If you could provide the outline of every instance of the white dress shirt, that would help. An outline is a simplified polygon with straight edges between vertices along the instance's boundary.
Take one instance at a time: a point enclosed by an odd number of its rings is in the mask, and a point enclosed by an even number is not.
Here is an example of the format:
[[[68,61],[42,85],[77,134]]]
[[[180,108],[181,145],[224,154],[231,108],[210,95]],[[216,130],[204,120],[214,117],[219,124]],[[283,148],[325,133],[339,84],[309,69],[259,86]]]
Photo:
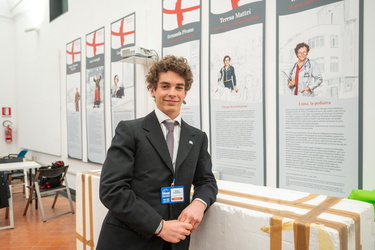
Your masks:
[[[167,128],[166,127],[163,123],[164,121],[168,122],[172,122],[170,123],[177,121],[178,123],[179,124],[175,126],[173,134],[174,136],[174,140],[173,157],[172,161],[173,165],[173,168],[175,168],[175,166],[177,155],[180,138],[181,130],[181,116],[180,114],[173,120],[167,116],[167,115],[157,108],[155,108],[155,113],[159,122],[160,125],[165,139],[168,132]]]

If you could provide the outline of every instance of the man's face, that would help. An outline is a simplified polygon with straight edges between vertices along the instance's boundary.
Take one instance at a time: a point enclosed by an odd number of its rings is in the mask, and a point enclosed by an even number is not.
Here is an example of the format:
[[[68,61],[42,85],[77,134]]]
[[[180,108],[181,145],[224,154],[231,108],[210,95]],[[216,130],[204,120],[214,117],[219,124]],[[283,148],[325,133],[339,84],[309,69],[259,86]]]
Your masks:
[[[304,61],[306,58],[308,54],[307,49],[306,47],[301,47],[297,52],[297,57],[300,61]]]
[[[172,119],[175,119],[180,113],[181,105],[187,94],[187,92],[185,89],[185,80],[176,73],[172,71],[166,71],[168,72],[163,72],[159,74],[159,80],[156,89],[150,89],[153,98],[154,96],[157,108],[167,115]]]

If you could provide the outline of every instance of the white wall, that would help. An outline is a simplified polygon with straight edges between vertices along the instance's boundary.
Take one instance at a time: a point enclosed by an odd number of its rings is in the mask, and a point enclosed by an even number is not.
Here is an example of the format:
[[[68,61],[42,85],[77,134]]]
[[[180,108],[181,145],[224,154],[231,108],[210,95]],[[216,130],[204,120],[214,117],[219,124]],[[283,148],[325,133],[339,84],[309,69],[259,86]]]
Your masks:
[[[101,166],[67,158],[65,98],[65,47],[67,43],[81,36],[83,45],[87,34],[105,25],[106,59],[106,81],[110,81],[110,60],[109,56],[110,44],[110,23],[131,13],[136,12],[136,45],[161,51],[161,1],[150,0],[134,1],[114,0],[110,1],[98,0],[81,0],[69,1],[69,11],[49,24],[48,0],[35,0],[33,7],[26,8],[25,14],[16,16],[14,23],[8,18],[0,18],[0,27],[3,32],[3,25],[7,30],[6,34],[14,35],[0,38],[1,44],[6,43],[10,49],[5,49],[0,45],[0,68],[3,78],[0,82],[0,106],[11,106],[18,111],[12,119],[27,124],[31,127],[42,121],[32,120],[34,110],[30,104],[23,101],[19,94],[20,90],[26,89],[41,99],[49,100],[51,93],[56,93],[54,101],[60,92],[60,101],[55,111],[56,117],[45,117],[46,121],[59,120],[57,138],[51,138],[51,142],[60,141],[57,154],[49,154],[33,151],[27,154],[28,158],[35,156],[38,161],[44,164],[48,164],[56,160],[63,160],[70,165],[70,184],[74,187],[74,173],[92,169],[99,169]],[[375,85],[372,78],[373,72],[375,51],[374,46],[375,35],[372,30],[375,25],[375,17],[371,15],[375,8],[375,0],[364,0],[365,5],[364,22],[364,56],[363,141],[363,147],[364,189],[375,189],[375,184],[372,179],[375,174],[375,156],[374,152],[375,132],[375,118],[373,110],[375,106],[375,99],[371,93],[375,93]],[[276,36],[276,0],[267,0],[266,5],[266,80],[265,87],[266,92],[267,180],[268,186],[276,186],[276,91],[274,87],[276,79],[276,48],[275,44]],[[142,116],[149,112],[153,106],[152,99],[147,94],[144,82],[144,66],[137,65],[136,99],[137,103],[137,116]],[[208,82],[208,1],[202,1],[202,22],[202,82]],[[203,130],[209,132],[209,114],[208,85],[202,91],[202,104]],[[17,152],[22,145],[16,140],[12,145],[6,145],[1,138],[0,143],[0,155],[6,154],[12,150]],[[106,100],[107,140],[107,148],[111,142],[109,96]],[[24,29],[37,24],[41,30],[37,33],[33,32],[25,33]],[[85,63],[83,59],[82,63],[83,75],[82,84],[85,80],[84,75]],[[17,131],[16,136],[21,133],[35,133],[31,131]],[[107,84],[106,94],[111,93]],[[4,88],[9,89],[9,93],[4,93]],[[85,112],[82,119],[85,125]],[[86,152],[86,141],[83,145]],[[7,80],[3,82],[4,74]],[[86,102],[83,97],[82,103]]]
[[[16,66],[15,61],[15,45],[14,22],[7,14],[2,11],[0,13],[0,76],[1,74],[0,83],[0,108],[5,107],[11,107],[12,115],[17,113],[16,100],[16,77],[15,70]],[[0,117],[0,156],[19,152],[17,133],[17,120],[15,115],[10,116],[12,117]],[[13,143],[6,143],[5,140],[3,122],[9,119],[13,124]],[[3,3],[0,6],[0,10],[4,10]]]

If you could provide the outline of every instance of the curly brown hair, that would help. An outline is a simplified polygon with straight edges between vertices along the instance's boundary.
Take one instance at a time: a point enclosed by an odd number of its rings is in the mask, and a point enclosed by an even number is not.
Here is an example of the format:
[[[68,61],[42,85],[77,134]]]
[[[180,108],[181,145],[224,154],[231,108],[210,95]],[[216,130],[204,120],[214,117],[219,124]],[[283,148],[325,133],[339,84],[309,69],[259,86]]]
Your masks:
[[[298,50],[303,47],[306,47],[308,53],[310,49],[309,45],[303,42],[302,43],[298,43],[295,48],[294,50],[296,55],[298,54]]]
[[[187,62],[186,58],[182,57],[177,57],[173,55],[167,55],[161,60],[154,63],[151,67],[146,77],[147,88],[148,90],[152,88],[156,90],[159,78],[159,74],[162,72],[172,71],[176,73],[185,80],[185,91],[189,91],[193,82],[193,75],[190,67]]]

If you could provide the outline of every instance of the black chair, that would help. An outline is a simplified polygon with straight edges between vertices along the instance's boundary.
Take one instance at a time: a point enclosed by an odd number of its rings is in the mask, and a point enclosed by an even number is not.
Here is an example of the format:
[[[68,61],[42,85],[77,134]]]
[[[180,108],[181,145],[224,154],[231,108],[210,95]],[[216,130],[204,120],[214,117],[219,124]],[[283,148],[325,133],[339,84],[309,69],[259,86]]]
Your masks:
[[[69,166],[64,166],[56,168],[50,168],[46,169],[40,168],[36,171],[35,177],[32,183],[32,186],[28,186],[30,189],[30,194],[24,210],[24,217],[26,214],[29,206],[33,199],[37,201],[35,205],[37,210],[39,205],[43,222],[45,222],[48,220],[65,215],[70,213],[74,214],[74,209],[70,191],[66,177],[66,174]],[[65,190],[70,203],[70,211],[55,215],[47,218],[45,214],[43,205],[42,198],[54,195],[55,197],[52,206],[54,208],[58,197],[61,191]],[[60,177],[59,185],[51,188],[45,189],[41,189],[39,183],[40,177],[49,178]]]

